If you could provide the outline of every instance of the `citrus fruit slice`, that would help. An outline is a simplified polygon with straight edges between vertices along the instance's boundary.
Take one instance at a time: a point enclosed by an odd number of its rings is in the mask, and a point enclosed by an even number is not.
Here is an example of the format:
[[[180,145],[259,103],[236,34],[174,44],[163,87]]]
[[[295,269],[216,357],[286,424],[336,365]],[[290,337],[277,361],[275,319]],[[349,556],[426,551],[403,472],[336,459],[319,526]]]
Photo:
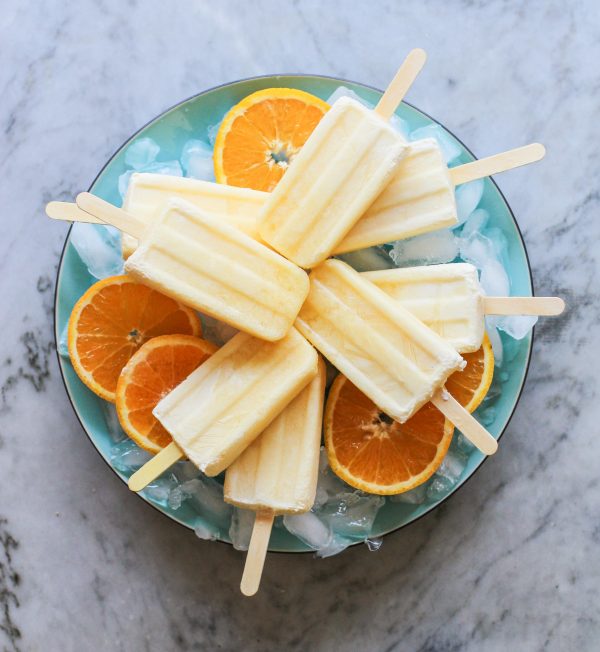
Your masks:
[[[445,386],[449,393],[470,412],[475,411],[485,397],[490,387],[493,378],[494,366],[493,350],[488,335],[484,334],[482,346],[475,352],[461,354],[467,363],[464,369],[451,375],[446,382]]]
[[[162,398],[179,384],[218,349],[215,345],[202,339],[187,335],[162,335],[149,340],[132,356],[123,369],[118,380],[116,392],[116,408],[119,421],[123,429],[139,446],[152,453],[157,453],[172,441],[171,436],[152,414],[152,410]]]
[[[195,312],[172,299],[124,275],[106,278],[92,285],[76,303],[69,319],[67,342],[70,359],[79,378],[97,395],[114,403],[117,383],[121,371],[127,362],[143,343],[155,336],[166,334],[178,334],[201,335],[201,323]]]
[[[373,494],[388,495],[403,493],[425,482],[441,464],[451,442],[454,426],[429,402],[403,424],[396,422],[383,412],[344,376],[339,374],[331,387],[326,407],[324,425],[326,447],[331,468],[343,480],[354,487]],[[476,352],[463,356],[467,362],[465,369],[452,375],[445,385],[460,403],[472,411],[483,399],[491,381],[494,363],[490,343],[486,336],[483,346]]]
[[[266,191],[272,191],[329,107],[327,103],[315,96],[300,90],[285,88],[268,88],[249,95],[231,109],[225,116],[218,131],[213,155],[216,182]]]

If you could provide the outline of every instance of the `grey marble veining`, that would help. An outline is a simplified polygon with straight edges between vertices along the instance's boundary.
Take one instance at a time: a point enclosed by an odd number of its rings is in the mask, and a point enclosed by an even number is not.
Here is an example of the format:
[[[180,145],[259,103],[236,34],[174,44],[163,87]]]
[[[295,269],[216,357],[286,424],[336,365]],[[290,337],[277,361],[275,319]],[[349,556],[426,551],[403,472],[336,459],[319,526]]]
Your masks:
[[[597,650],[600,644],[600,527],[598,362],[600,199],[600,80],[600,13],[596,2],[439,1],[193,1],[168,3],[157,0],[4,3],[0,17],[0,190],[2,231],[0,255],[0,649],[12,652],[36,650],[348,650],[405,651]],[[540,324],[526,390],[499,450],[458,494],[431,515],[385,540],[380,552],[370,553],[362,546],[321,562],[306,556],[271,555],[260,594],[249,603],[237,592],[243,557],[227,546],[200,541],[131,495],[103,463],[84,436],[65,395],[55,357],[52,329],[54,277],[67,226],[44,220],[42,207],[49,198],[68,199],[91,182],[101,165],[129,134],[168,106],[202,89],[237,78],[274,72],[313,72],[345,77],[383,87],[407,49],[424,46],[431,58],[407,99],[441,120],[480,156],[537,139],[549,150],[543,163],[498,178],[525,235],[538,292],[563,294],[570,307],[565,317]]]

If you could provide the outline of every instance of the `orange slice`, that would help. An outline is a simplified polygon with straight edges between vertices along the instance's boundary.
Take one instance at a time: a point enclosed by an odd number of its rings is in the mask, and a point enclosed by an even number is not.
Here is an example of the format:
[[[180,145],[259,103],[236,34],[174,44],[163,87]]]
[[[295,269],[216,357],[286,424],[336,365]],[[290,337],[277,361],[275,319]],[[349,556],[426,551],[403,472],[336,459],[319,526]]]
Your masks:
[[[493,378],[494,366],[494,358],[491,343],[486,333],[482,345],[477,352],[461,354],[467,363],[463,371],[452,374],[445,385],[450,394],[469,411],[473,412],[482,402],[490,387]]]
[[[122,428],[139,446],[152,453],[157,453],[172,441],[171,436],[152,414],[152,410],[162,398],[179,384],[218,349],[215,345],[202,339],[187,335],[163,335],[147,341],[129,360],[120,374],[116,391],[116,410]]]
[[[327,103],[315,96],[300,90],[285,88],[269,88],[251,94],[235,106],[225,115],[216,138],[213,157],[216,181],[220,183],[266,191],[272,191],[329,107]]]
[[[135,352],[148,340],[156,336],[166,334],[178,334],[201,335],[201,323],[195,312],[172,299],[124,275],[106,278],[92,285],[77,302],[71,314],[68,327],[68,351],[73,366],[80,379],[97,395],[114,403],[117,382],[122,369]]]
[[[343,480],[354,487],[373,494],[386,495],[399,494],[414,488],[429,479],[442,462],[452,439],[454,427],[431,403],[427,403],[404,424],[398,423],[385,414],[344,376],[339,374],[332,385],[326,405],[324,426],[326,447],[331,468]],[[490,342],[487,337],[478,352],[464,355],[467,365],[463,371],[454,373],[445,385],[458,401],[472,411],[482,400],[490,385],[494,363]]]

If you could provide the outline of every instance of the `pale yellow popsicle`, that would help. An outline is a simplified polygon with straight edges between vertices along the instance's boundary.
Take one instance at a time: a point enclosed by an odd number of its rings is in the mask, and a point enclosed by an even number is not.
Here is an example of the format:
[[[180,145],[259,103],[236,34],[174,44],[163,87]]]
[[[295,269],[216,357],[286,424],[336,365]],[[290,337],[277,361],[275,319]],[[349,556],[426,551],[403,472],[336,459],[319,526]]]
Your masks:
[[[181,199],[171,199],[166,205],[157,222],[143,233],[140,245],[125,263],[125,271],[142,282],[192,307],[248,333],[267,340],[276,340],[284,336],[291,326],[308,291],[309,282],[306,273],[290,262],[229,224]]]
[[[457,212],[454,189],[458,185],[540,160],[545,154],[545,148],[537,142],[451,168],[447,167],[441,151],[435,139],[424,139],[410,143],[407,154],[384,189],[338,246],[334,249],[334,253],[343,253],[391,241],[404,239],[438,229],[451,226],[457,223]]]
[[[301,391],[317,374],[318,356],[315,350],[293,327],[284,338],[276,342],[268,342],[240,332],[199,367],[184,381],[158,403],[153,413],[171,435],[184,454],[208,476],[214,476],[227,468]]]
[[[381,117],[354,100],[341,97],[324,116],[266,202],[259,221],[259,233],[264,240],[288,259],[305,268],[310,268],[328,257],[385,186],[398,166],[406,151],[406,143]]]
[[[188,201],[199,209],[238,228],[255,239],[260,240],[257,229],[257,219],[268,195],[264,192],[193,179],[149,173],[134,173],[131,177],[122,208],[148,224],[155,223],[171,198],[177,197]],[[139,241],[124,232],[122,242],[123,254],[126,259],[137,247]]]
[[[465,263],[444,264],[368,272],[361,274],[400,303],[419,319],[450,343],[461,353],[476,351],[482,344],[485,326],[484,315],[528,315],[551,316],[562,314],[565,302],[557,297],[491,297],[485,295],[479,283],[477,269],[472,265]]]
[[[224,495],[225,501],[239,507],[259,511],[268,510],[276,514],[292,514],[309,511],[314,502],[317,484],[325,383],[325,364],[319,358],[319,370],[316,377],[309,384],[270,424],[227,469],[225,480]]]
[[[464,366],[464,362],[453,346],[440,337],[379,288],[341,261],[329,260],[312,270],[310,277],[310,292],[296,320],[296,326],[329,361],[343,373],[381,409],[397,421],[404,422],[430,399],[451,373]]]
[[[479,283],[477,269],[472,265],[465,263],[446,264],[394,269],[363,273],[362,277],[367,279],[398,301],[414,315],[451,344],[461,353],[476,351],[482,344],[484,332],[484,308],[483,295]]]
[[[441,151],[435,139],[430,138],[409,143],[406,155],[383,190],[341,242],[335,248],[335,253],[343,253],[374,245],[407,238],[431,231],[452,226],[457,223],[457,212],[454,187],[446,164]]]

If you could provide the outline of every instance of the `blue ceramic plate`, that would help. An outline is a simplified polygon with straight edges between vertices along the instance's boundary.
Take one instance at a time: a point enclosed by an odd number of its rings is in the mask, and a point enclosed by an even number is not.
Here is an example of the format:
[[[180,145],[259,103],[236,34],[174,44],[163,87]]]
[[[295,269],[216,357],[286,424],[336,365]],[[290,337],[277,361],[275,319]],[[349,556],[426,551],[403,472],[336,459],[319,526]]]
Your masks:
[[[344,85],[374,104],[380,95],[378,90],[360,84],[332,78],[303,76],[269,76],[239,81],[203,92],[171,108],[144,127],[121,147],[105,165],[90,188],[93,193],[117,205],[121,203],[118,187],[118,178],[126,169],[124,158],[126,148],[139,137],[151,137],[161,146],[161,160],[178,159],[184,143],[191,138],[205,139],[207,128],[219,122],[228,109],[250,93],[269,87],[291,87],[301,89],[326,100],[338,86]],[[495,183],[488,178],[479,207],[487,210],[491,217],[489,226],[499,227],[508,240],[507,263],[513,295],[532,295],[532,282],[525,246],[514,216]],[[97,397],[81,383],[68,360],[58,357],[66,389],[76,414],[89,438],[105,461],[110,465],[111,440],[101,399]],[[502,390],[494,405],[495,415],[493,421],[485,425],[497,437],[501,436],[515,408],[525,381],[531,351],[532,335],[518,342],[511,341],[510,361],[504,361]],[[76,301],[94,281],[71,244],[68,235],[58,270],[55,303],[55,330],[57,343]],[[475,450],[470,455],[467,466],[457,486],[434,502],[420,505],[401,504],[388,501],[380,511],[375,522],[373,536],[382,536],[411,523],[436,507],[467,480],[482,464],[484,456]],[[283,529],[276,528],[271,539],[271,551],[304,552],[307,547]],[[143,496],[141,497],[177,522],[191,528],[199,515],[185,504],[176,512]],[[404,102],[397,112],[412,130],[435,123],[433,119]],[[456,139],[463,152],[458,162],[468,162],[475,157]],[[125,484],[127,476],[112,467]]]

